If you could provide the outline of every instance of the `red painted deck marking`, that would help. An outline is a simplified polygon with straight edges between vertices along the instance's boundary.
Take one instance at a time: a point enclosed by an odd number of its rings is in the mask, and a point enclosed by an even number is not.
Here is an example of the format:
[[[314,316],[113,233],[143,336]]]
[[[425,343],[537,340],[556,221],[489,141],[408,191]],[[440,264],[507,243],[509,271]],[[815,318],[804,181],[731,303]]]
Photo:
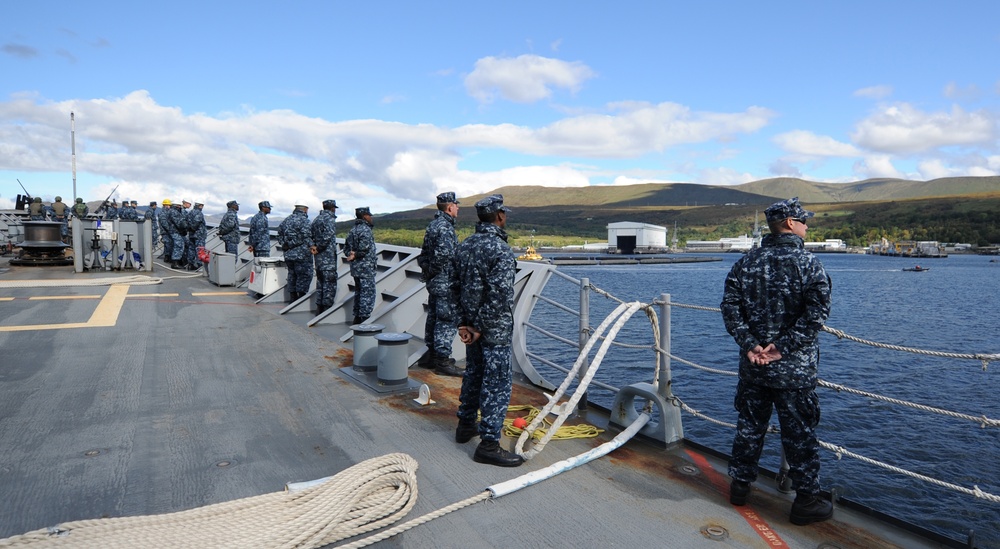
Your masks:
[[[747,505],[733,507],[770,547],[783,548],[789,548],[788,544],[778,535],[763,518]],[[709,463],[705,457],[690,450],[685,450],[699,468],[722,494],[728,494],[728,484],[724,477]]]

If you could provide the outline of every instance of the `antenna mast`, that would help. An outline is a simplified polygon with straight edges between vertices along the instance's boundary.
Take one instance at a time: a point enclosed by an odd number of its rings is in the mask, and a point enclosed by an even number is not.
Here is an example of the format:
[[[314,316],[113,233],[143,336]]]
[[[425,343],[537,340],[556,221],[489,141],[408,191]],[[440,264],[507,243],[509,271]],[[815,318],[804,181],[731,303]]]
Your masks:
[[[72,165],[72,174],[73,192],[74,202],[77,197],[76,174],[76,164],[75,141],[75,117],[74,112],[71,112],[71,143]]]

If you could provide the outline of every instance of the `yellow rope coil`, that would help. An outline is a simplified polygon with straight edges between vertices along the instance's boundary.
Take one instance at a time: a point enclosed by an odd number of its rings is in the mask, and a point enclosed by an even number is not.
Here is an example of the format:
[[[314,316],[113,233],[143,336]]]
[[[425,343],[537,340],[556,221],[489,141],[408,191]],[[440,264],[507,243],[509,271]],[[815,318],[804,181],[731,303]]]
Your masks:
[[[564,425],[560,427],[552,438],[558,440],[581,438],[593,438],[605,431],[589,424],[581,424],[579,425]],[[529,412],[524,416],[519,416],[526,420],[526,426],[532,422],[541,410],[531,405],[512,405],[508,407],[508,412],[518,412],[526,410]],[[512,438],[518,438],[524,430],[513,425],[516,418],[509,418],[504,420],[503,433]],[[552,423],[549,419],[545,418],[542,425],[532,435],[533,441],[541,440],[546,434]]]

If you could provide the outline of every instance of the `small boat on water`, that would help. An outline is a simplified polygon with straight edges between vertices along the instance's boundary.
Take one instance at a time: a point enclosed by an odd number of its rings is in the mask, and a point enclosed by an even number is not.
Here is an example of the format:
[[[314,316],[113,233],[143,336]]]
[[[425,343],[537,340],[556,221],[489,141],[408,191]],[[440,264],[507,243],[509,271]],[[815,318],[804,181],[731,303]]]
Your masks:
[[[921,265],[916,265],[916,266],[908,268],[904,268],[901,270],[908,272],[920,272],[929,271],[930,269],[931,268],[926,268],[919,266]]]
[[[532,246],[528,246],[525,250],[524,253],[517,257],[517,260],[522,261],[546,261],[544,257],[537,253],[536,249]]]

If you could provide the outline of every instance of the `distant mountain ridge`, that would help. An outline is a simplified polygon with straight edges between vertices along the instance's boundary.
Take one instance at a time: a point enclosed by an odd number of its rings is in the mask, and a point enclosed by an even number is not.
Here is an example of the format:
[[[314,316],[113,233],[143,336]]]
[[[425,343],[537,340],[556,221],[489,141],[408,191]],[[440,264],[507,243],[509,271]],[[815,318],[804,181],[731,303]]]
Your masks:
[[[490,192],[459,198],[468,207],[489,194],[502,193],[506,204],[512,207],[582,207],[621,208],[658,206],[691,207],[718,204],[769,204],[780,199],[797,196],[805,203],[866,202],[1000,193],[1000,176],[938,178],[927,182],[899,179],[871,179],[850,183],[825,183],[787,177],[766,179],[733,186],[717,186],[686,183],[654,183],[617,186],[561,187],[527,186],[505,186]]]

